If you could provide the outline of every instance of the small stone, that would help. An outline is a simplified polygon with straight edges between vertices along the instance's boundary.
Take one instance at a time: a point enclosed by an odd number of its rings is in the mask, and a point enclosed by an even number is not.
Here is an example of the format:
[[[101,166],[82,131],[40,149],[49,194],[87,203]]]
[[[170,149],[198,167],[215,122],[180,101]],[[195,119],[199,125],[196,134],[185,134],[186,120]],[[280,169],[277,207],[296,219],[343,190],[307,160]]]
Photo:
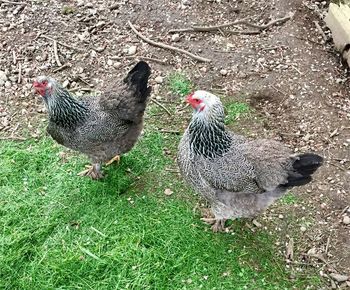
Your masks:
[[[96,26],[98,28],[99,28],[105,25],[107,23],[105,21],[101,21],[97,23]]]
[[[311,134],[307,133],[302,139],[306,142],[310,140]]]
[[[163,77],[159,76],[158,75],[155,79],[155,82],[159,84],[163,83]]]
[[[283,219],[285,217],[281,214],[280,213],[278,217],[281,219]]]
[[[338,282],[344,282],[348,280],[349,278],[349,276],[336,273],[330,273],[329,276],[334,280]]]
[[[5,83],[5,87],[8,88],[12,87],[11,86],[11,82],[10,81],[6,81]]]
[[[174,42],[178,42],[180,39],[180,35],[176,33],[172,35],[171,40]]]
[[[134,55],[135,54],[137,50],[137,46],[130,46],[128,49],[127,54],[130,55]]]
[[[69,86],[69,80],[65,80],[62,85],[65,89],[66,88]]]
[[[120,68],[122,64],[121,62],[114,62],[113,64],[114,68]]]
[[[305,232],[307,230],[305,226],[301,226],[300,228],[301,232]]]
[[[350,217],[346,215],[343,217],[343,223],[346,225],[350,224]]]
[[[165,188],[164,194],[168,196],[172,195],[173,193],[173,191],[171,189],[167,188],[166,190]]]
[[[110,59],[107,60],[107,65],[110,66],[114,65],[113,64],[113,61]]]
[[[7,74],[3,71],[0,70],[0,80],[5,81],[7,80]]]
[[[222,76],[226,76],[228,73],[229,72],[225,69],[221,69],[220,72],[220,73]]]

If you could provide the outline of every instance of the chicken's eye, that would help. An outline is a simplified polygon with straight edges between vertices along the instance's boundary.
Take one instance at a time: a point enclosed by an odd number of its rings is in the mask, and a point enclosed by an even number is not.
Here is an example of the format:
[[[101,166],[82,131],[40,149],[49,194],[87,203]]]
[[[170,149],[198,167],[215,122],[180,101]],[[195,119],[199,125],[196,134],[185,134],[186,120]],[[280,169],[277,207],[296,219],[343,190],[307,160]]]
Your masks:
[[[41,83],[45,86],[49,83],[46,81],[44,81]]]

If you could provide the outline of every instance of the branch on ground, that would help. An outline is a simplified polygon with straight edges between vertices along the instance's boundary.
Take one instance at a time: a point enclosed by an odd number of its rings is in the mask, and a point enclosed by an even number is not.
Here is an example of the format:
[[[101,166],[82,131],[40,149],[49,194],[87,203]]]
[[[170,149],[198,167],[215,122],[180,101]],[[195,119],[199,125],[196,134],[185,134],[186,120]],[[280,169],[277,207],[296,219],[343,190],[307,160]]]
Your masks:
[[[250,31],[225,31],[229,33],[242,34],[257,34],[270,27],[274,25],[281,24],[287,21],[293,17],[295,12],[291,12],[286,15],[286,16],[272,20],[266,24],[262,25],[255,24],[248,22],[245,17],[245,19],[239,19],[225,24],[221,24],[213,26],[193,26],[189,28],[177,29],[170,30],[169,33],[188,32],[214,32],[219,31],[224,28],[237,25],[244,25],[253,28],[257,29],[258,30]]]
[[[198,61],[203,62],[209,62],[212,60],[205,58],[201,57],[191,53],[185,50],[172,46],[162,43],[153,41],[146,37],[138,31],[136,29],[130,21],[128,21],[128,23],[130,27],[137,36],[138,36],[144,41],[149,44],[153,46],[159,47],[161,48],[170,50],[184,54]]]

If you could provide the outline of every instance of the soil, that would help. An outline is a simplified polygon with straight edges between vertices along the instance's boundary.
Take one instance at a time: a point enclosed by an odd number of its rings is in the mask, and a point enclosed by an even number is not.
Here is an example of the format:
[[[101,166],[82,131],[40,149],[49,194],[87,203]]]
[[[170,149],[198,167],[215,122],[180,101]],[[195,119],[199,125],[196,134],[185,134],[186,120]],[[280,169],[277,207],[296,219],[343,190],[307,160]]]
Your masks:
[[[299,151],[314,151],[325,157],[325,164],[315,176],[315,183],[296,191],[304,202],[302,207],[295,207],[295,214],[312,217],[315,225],[308,228],[301,246],[304,253],[323,255],[315,259],[325,264],[323,276],[332,271],[350,275],[350,225],[343,222],[345,216],[350,216],[350,189],[348,180],[350,176],[350,106],[348,69],[342,63],[332,44],[330,37],[322,19],[326,12],[328,3],[297,0],[286,1],[222,0],[191,0],[75,1],[71,0],[61,1],[26,1],[23,5],[0,2],[0,138],[21,140],[30,137],[38,137],[42,130],[42,122],[47,117],[41,100],[32,93],[31,86],[34,76],[49,75],[79,93],[83,91],[102,91],[111,85],[114,79],[124,76],[129,67],[140,57],[147,57],[153,71],[152,82],[154,86],[153,95],[161,98],[166,88],[154,80],[158,76],[166,76],[168,72],[175,69],[185,72],[199,88],[230,96],[244,95],[264,121],[255,127],[252,135],[274,138],[287,144]],[[194,24],[216,25],[247,17],[248,22],[262,24],[286,15],[291,12],[295,13],[292,19],[278,25],[274,25],[256,35],[231,35],[224,31],[209,33],[181,33],[177,36],[170,35],[169,30],[189,27]],[[212,60],[210,63],[201,63],[182,54],[154,47],[140,40],[128,27],[129,19],[138,30],[150,39],[176,46]],[[53,46],[54,38],[57,42],[59,62],[67,67],[61,67],[55,57]],[[315,25],[315,21],[321,25],[328,39],[324,39]],[[288,225],[281,222],[281,228],[288,231]]]

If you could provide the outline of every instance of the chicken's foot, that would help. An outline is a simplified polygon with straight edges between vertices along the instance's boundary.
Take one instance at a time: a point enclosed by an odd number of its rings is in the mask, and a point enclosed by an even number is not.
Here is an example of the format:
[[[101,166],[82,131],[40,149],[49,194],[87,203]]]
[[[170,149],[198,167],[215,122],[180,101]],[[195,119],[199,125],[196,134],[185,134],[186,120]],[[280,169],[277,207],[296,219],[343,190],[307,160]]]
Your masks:
[[[97,180],[103,178],[103,175],[101,171],[101,165],[99,163],[95,163],[90,166],[85,170],[77,174],[80,176],[87,176],[95,180]]]
[[[220,232],[225,231],[225,225],[226,219],[210,218],[201,218],[202,221],[213,226],[211,228],[213,232]]]
[[[120,155],[116,155],[116,156],[109,160],[106,164],[106,166],[107,166],[113,163],[114,162],[116,162],[118,165],[120,161]]]

